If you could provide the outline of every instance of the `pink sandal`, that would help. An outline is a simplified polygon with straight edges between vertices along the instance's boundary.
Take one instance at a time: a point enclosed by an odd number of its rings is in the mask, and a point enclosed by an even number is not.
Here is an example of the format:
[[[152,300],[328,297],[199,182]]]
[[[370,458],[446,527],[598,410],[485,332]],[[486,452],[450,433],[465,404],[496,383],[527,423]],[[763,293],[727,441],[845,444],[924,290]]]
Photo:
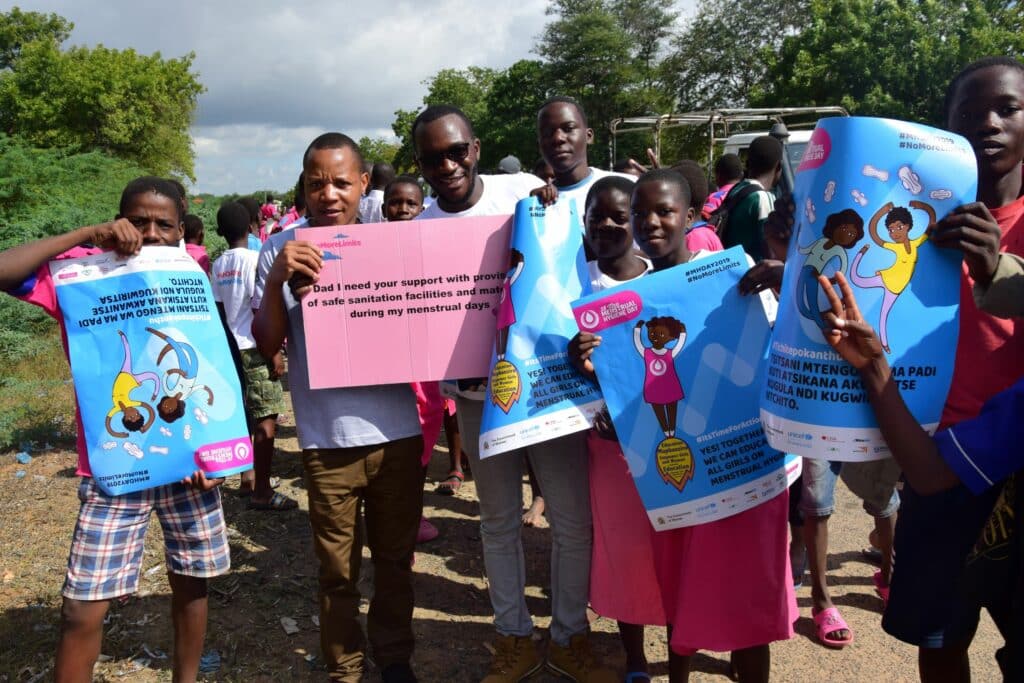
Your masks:
[[[853,632],[843,618],[837,608],[833,606],[820,611],[816,614],[812,614],[812,618],[817,628],[817,636],[820,642],[829,647],[840,649],[854,642]],[[844,639],[834,638],[829,636],[841,630],[847,631],[848,637]]]
[[[876,571],[873,576],[873,579],[876,592],[883,601],[883,608],[887,607],[890,591],[890,586],[883,584],[881,571]]]

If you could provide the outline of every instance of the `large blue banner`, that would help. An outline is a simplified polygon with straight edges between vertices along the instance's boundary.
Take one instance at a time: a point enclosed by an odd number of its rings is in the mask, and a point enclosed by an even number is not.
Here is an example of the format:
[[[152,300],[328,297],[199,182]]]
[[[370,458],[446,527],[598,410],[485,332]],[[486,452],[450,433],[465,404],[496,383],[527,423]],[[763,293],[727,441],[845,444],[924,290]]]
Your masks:
[[[206,275],[185,251],[174,247],[144,247],[139,255],[125,260],[110,252],[49,263],[67,333],[70,366],[87,443],[89,465],[96,483],[107,493],[117,495],[179,481],[197,470],[220,477],[252,468],[252,452],[238,379]]]
[[[958,307],[961,283],[960,253],[935,247],[928,239],[928,227],[959,205],[975,200],[977,171],[970,143],[955,134],[907,122],[868,118],[829,118],[819,121],[796,173],[794,196],[797,209],[793,236],[789,249],[762,403],[762,416],[770,443],[775,447],[811,457],[848,461],[879,459],[889,455],[855,369],[831,350],[824,338],[822,312],[829,309],[816,277],[841,271],[852,286],[863,315],[878,332],[902,395],[915,417],[928,431],[936,429],[951,381],[958,334]]]
[[[579,377],[568,361],[567,344],[577,331],[571,305],[589,284],[582,240],[581,220],[574,202],[561,202],[545,208],[532,196],[517,203],[512,231],[509,266],[496,312],[497,330],[480,435],[480,455],[487,457],[587,429],[602,403],[600,394],[593,385]]]
[[[701,524],[743,512],[781,493],[800,473],[800,458],[775,451],[767,444],[758,415],[758,402],[770,328],[763,300],[759,296],[742,297],[736,285],[749,266],[743,250],[737,247],[621,285],[573,303],[578,329],[599,335],[603,340],[591,357],[628,466],[654,528],[660,530]]]

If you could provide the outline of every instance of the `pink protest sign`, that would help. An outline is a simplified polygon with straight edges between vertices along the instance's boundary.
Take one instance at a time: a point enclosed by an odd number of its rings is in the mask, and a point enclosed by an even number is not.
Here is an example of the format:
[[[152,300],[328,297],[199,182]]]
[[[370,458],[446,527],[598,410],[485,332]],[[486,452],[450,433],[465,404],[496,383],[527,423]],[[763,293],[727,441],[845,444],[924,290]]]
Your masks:
[[[495,314],[508,264],[508,241],[512,216],[490,216],[298,229],[295,238],[315,243],[324,253],[324,263],[317,286],[303,298],[303,318],[310,371],[310,386],[314,389],[488,376],[495,326]]]

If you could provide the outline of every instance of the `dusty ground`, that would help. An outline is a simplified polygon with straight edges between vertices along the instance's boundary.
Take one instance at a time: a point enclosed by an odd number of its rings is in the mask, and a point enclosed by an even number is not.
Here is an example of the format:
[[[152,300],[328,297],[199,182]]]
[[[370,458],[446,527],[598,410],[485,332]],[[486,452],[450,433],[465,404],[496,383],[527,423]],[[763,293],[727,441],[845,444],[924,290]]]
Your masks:
[[[220,664],[205,679],[225,681],[301,681],[325,679],[319,658],[315,576],[317,564],[311,548],[301,470],[290,414],[282,419],[274,474],[283,478],[281,491],[300,500],[300,511],[273,513],[249,511],[237,492],[237,479],[224,486],[224,505],[230,528],[233,570],[213,581],[207,647]],[[60,591],[71,533],[78,508],[73,452],[66,450],[38,451],[29,465],[17,465],[11,453],[0,455],[0,647],[0,681],[50,680],[59,619]],[[422,682],[480,680],[490,659],[491,614],[481,556],[474,485],[469,481],[455,497],[433,495],[434,483],[447,472],[447,452],[439,445],[429,471],[424,500],[426,515],[441,531],[439,539],[419,547],[416,556],[416,609],[413,620],[418,644],[413,664]],[[837,495],[839,509],[831,526],[830,581],[835,601],[856,633],[856,643],[842,651],[830,651],[817,643],[809,615],[809,589],[797,593],[802,613],[792,640],[772,646],[774,681],[916,681],[916,651],[883,634],[879,626],[881,602],[873,592],[871,576],[875,569],[862,554],[871,522],[852,495],[843,488]],[[138,594],[112,608],[106,628],[102,661],[95,669],[96,681],[169,681],[169,590],[164,571],[159,524],[151,524]],[[548,529],[524,529],[528,568],[528,602],[536,618],[538,638],[543,638],[548,621]],[[993,654],[1000,640],[986,616],[972,650],[975,680],[997,680]],[[593,623],[593,647],[607,663],[622,673],[624,664],[614,622],[600,618]],[[727,656],[710,653],[697,656],[693,681],[726,681]],[[667,680],[664,630],[649,628],[647,651],[657,680]],[[292,618],[300,631],[287,636],[280,619]],[[560,680],[542,673],[532,680],[539,682]],[[378,681],[375,671],[365,680]]]

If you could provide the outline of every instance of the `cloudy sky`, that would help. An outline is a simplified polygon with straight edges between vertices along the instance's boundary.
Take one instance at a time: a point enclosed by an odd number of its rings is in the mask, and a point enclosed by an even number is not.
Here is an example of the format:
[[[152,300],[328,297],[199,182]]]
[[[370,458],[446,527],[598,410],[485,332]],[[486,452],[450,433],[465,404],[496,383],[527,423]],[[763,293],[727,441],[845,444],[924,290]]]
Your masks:
[[[474,65],[502,68],[530,55],[532,45],[545,24],[547,0],[517,0],[513,2],[475,2],[455,0],[320,0],[231,3],[214,0],[143,0],[95,2],[76,0],[0,0],[0,7],[58,13],[76,24],[68,44],[125,48],[172,57],[195,52],[194,66],[207,90],[199,99],[193,133],[196,156],[196,189],[215,193],[289,187],[298,175],[301,152],[315,134],[334,128],[356,137],[390,135],[396,108],[416,109],[426,91],[421,82],[442,68]]]

